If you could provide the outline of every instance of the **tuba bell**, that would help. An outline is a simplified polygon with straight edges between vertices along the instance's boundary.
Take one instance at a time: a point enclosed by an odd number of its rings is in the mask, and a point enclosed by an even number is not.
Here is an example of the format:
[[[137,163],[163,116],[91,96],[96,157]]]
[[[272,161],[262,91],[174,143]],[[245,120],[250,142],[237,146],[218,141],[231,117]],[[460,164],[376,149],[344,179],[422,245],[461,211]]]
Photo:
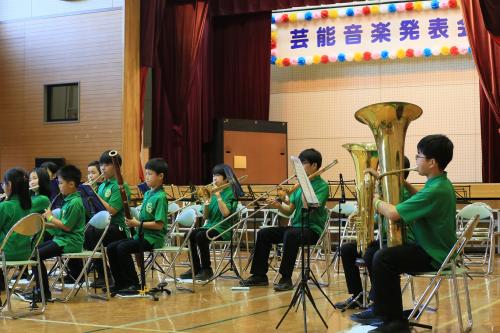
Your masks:
[[[363,254],[368,246],[374,239],[374,229],[375,223],[374,219],[373,194],[375,181],[373,176],[369,174],[365,174],[365,169],[370,168],[376,170],[378,166],[378,153],[376,144],[372,143],[349,143],[342,146],[349,152],[354,162],[355,170],[356,193],[358,204],[358,210],[353,217],[355,225],[358,252]]]
[[[355,118],[359,121],[369,126],[374,136],[378,150],[379,157],[380,171],[382,174],[395,170],[401,170],[404,166],[404,147],[406,132],[410,122],[420,117],[423,111],[419,106],[410,103],[402,102],[386,102],[369,105],[359,110],[355,113]],[[382,178],[380,184],[384,200],[394,205],[401,202],[403,190],[403,173],[394,173]],[[389,247],[401,245],[405,243],[405,237],[404,226],[400,223],[389,220],[387,230],[387,243]]]

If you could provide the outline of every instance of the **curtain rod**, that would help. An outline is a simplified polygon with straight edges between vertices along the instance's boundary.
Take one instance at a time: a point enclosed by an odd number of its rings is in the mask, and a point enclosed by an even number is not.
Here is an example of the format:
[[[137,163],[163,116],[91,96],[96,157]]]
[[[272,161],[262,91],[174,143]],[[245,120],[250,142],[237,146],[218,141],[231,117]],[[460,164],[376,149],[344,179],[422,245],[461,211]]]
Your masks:
[[[335,8],[342,8],[363,5],[373,5],[388,4],[395,3],[414,2],[415,0],[385,0],[379,1],[376,0],[372,1],[355,1],[347,3],[342,3],[326,5],[314,6],[298,7],[294,7],[286,9],[283,9],[272,11],[272,13],[291,12],[289,11],[306,10],[326,9]]]

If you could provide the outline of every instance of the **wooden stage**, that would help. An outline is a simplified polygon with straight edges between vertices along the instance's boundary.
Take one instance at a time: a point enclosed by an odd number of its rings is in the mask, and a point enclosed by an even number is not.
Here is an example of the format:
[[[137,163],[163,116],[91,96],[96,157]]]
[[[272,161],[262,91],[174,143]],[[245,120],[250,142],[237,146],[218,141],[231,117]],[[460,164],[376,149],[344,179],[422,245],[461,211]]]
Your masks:
[[[50,303],[44,315],[14,320],[0,319],[0,332],[161,332],[222,332],[226,333],[267,332],[303,332],[303,313],[301,307],[297,313],[291,311],[278,331],[274,329],[290,302],[293,291],[278,293],[274,292],[271,287],[256,287],[248,291],[232,291],[230,287],[238,285],[235,279],[220,278],[206,286],[198,288],[195,294],[186,291],[174,290],[171,296],[162,295],[158,302],[148,299],[126,299],[114,298],[109,301],[90,300],[82,291],[68,303]],[[480,333],[491,332],[500,332],[500,290],[499,257],[496,261],[497,271],[487,278],[475,277],[469,283],[473,312],[474,325],[472,332]],[[308,301],[307,312],[309,332],[366,332],[369,328],[351,322],[348,317],[355,310],[349,310],[343,313],[332,308],[315,287],[311,286],[312,293],[322,314],[327,320],[329,328],[325,329]],[[440,305],[438,312],[424,314],[421,322],[433,325],[433,332],[458,332],[458,327],[450,299],[450,288],[448,282],[443,282],[439,293]],[[324,289],[333,302],[344,300],[347,296],[343,273],[338,274],[332,270],[331,285]],[[422,290],[427,280],[416,279],[417,293]],[[325,263],[321,262],[313,265],[313,270],[319,272]],[[405,296],[405,303],[408,308],[411,302],[408,291]],[[417,329],[416,332],[429,332],[429,330]],[[275,274],[270,272],[268,276],[272,279]],[[27,304],[15,301],[15,305]],[[463,312],[465,307],[462,300]]]

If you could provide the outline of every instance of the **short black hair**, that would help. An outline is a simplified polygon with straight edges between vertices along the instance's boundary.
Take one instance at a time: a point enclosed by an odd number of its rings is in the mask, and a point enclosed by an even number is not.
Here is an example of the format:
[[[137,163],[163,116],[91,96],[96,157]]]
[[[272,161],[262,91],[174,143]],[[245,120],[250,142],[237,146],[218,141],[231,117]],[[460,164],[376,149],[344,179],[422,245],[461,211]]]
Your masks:
[[[321,167],[322,163],[322,156],[320,152],[312,148],[310,148],[303,151],[299,154],[299,159],[302,163],[307,162],[311,164],[316,163],[318,169]]]
[[[100,168],[100,164],[99,161],[95,160],[93,161],[89,163],[88,163],[87,167],[96,167],[96,168],[98,171],[100,175],[102,173]]]
[[[9,198],[15,195],[19,198],[20,203],[23,210],[30,210],[32,205],[31,201],[31,197],[29,191],[29,179],[27,174],[25,170],[21,168],[10,168],[5,174],[3,180],[4,184],[5,183],[11,182],[11,193]]]
[[[82,175],[81,172],[76,166],[72,165],[65,165],[67,166],[63,166],[58,172],[57,175],[67,182],[69,182],[73,181],[77,187],[80,184]]]
[[[449,138],[444,135],[440,134],[436,134],[434,135],[428,135],[421,139],[417,145],[418,152],[423,154],[427,159],[434,159],[437,161],[440,171],[444,170],[449,163],[453,157],[453,152],[454,146],[452,142]]]
[[[51,181],[48,173],[46,169],[42,167],[38,167],[40,168],[35,168],[31,171],[36,173],[38,178],[38,194],[46,196],[50,198],[51,196],[51,188],[50,181]]]
[[[57,172],[59,168],[57,164],[53,162],[47,161],[45,162],[44,162],[39,166],[42,168],[48,169],[51,173],[55,175]]]
[[[110,150],[105,150],[101,155],[99,161],[100,164],[113,164],[111,156],[108,154],[112,151]],[[122,164],[122,159],[119,153],[115,157],[117,160],[120,167]]]
[[[222,163],[220,164],[215,165],[212,171],[212,174],[215,175],[219,175],[223,176],[223,179],[226,179],[227,177],[225,170],[225,168],[230,167],[227,165]]]
[[[403,159],[403,168],[406,169],[410,168],[410,162],[407,156],[404,156]],[[403,175],[405,180],[406,179],[407,179],[409,175],[410,171],[405,171]]]
[[[151,158],[145,165],[145,169],[154,171],[158,175],[163,173],[163,183],[166,184],[168,166],[166,162],[163,158]]]

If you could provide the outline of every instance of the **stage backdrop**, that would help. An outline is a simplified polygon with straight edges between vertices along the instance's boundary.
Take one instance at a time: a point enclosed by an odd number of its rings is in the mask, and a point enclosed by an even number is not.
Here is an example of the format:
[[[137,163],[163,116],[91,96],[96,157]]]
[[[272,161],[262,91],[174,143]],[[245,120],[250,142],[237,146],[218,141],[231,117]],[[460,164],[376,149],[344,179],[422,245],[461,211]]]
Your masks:
[[[448,167],[451,180],[466,182],[481,182],[481,145],[478,78],[471,54],[456,56],[435,56],[382,61],[339,62],[306,66],[271,67],[271,91],[270,120],[288,122],[288,155],[295,155],[305,148],[315,147],[323,153],[325,163],[335,158],[339,160],[339,164],[325,174],[326,179],[336,180],[341,171],[345,179],[354,179],[353,161],[341,144],[352,142],[374,142],[373,136],[368,127],[355,120],[354,113],[366,105],[386,101],[406,101],[422,106],[423,115],[409,125],[406,140],[405,153],[415,164],[416,145],[422,137],[429,134],[442,133],[448,135],[455,144],[454,158]],[[423,13],[413,12],[392,14],[417,19]],[[453,13],[460,16],[459,10],[439,9],[434,13]],[[423,177],[413,174],[409,178],[414,182],[425,182]],[[274,13],[275,18],[283,13]],[[462,19],[457,16],[453,21]],[[427,28],[420,33],[427,33]],[[340,33],[340,40],[345,36]]]

